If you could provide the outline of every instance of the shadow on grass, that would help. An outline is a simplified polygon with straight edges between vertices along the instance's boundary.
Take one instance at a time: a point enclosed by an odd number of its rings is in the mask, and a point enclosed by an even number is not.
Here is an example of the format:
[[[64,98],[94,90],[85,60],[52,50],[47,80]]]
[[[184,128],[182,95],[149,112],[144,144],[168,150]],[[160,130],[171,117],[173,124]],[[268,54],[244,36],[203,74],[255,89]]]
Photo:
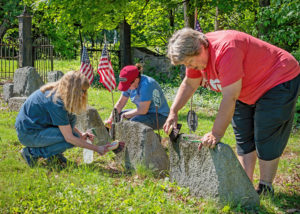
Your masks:
[[[100,174],[114,178],[120,178],[128,175],[132,175],[132,171],[126,171],[114,168],[115,167],[108,166],[106,162],[102,161],[94,161],[93,163],[87,164],[78,164],[74,161],[70,161],[68,160],[67,164],[55,163],[48,163],[45,161],[41,163],[39,163],[38,167],[43,167],[50,171],[60,172],[63,171],[71,171],[75,169],[80,169],[84,171],[91,171],[100,173]]]
[[[276,193],[273,197],[271,196],[261,196],[260,199],[261,200],[260,213],[270,213],[270,208],[273,209],[275,208],[276,212],[281,213],[300,213],[300,203],[299,205],[300,197],[300,193],[296,192],[292,194],[281,192],[278,193]]]

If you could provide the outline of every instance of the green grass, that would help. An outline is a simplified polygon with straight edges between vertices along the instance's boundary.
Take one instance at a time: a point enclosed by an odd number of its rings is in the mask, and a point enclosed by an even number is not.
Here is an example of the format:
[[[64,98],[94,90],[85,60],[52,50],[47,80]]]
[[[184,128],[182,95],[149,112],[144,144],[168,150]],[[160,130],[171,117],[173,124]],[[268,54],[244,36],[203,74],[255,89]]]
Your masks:
[[[80,64],[80,59],[67,60],[63,60],[55,59],[53,63],[54,65],[54,70],[59,71],[63,71],[61,72],[65,73],[69,71],[75,70],[79,70],[80,68],[81,62]]]
[[[14,127],[17,112],[10,112],[0,98],[0,213],[242,213],[247,212],[240,206],[233,207],[229,204],[224,206],[216,205],[214,201],[201,199],[190,196],[188,188],[182,188],[173,183],[169,182],[169,178],[157,175],[140,165],[135,172],[128,173],[114,162],[114,155],[112,151],[103,157],[94,154],[94,163],[87,165],[82,162],[82,149],[76,148],[66,151],[66,157],[72,162],[66,169],[59,169],[54,166],[48,166],[42,159],[37,167],[29,168],[21,157],[18,152],[22,147],[18,140]],[[299,177],[300,171],[300,147],[299,143],[300,135],[300,130],[294,129],[280,163],[275,181],[275,198],[261,198],[261,205],[258,209],[257,213],[284,213],[290,209],[299,209],[300,193],[300,181]],[[220,96],[206,92],[202,92],[200,97],[196,95],[193,107],[198,114],[199,124],[196,134],[203,135],[211,129],[215,116]],[[97,109],[103,121],[108,117],[112,109],[111,95],[108,91],[91,88],[89,92],[89,104]],[[179,122],[183,124],[182,132],[189,133],[186,123],[186,115],[189,109],[189,103],[179,112]],[[230,126],[222,140],[234,149],[235,143],[233,132]],[[170,88],[165,90],[170,104],[173,99],[176,90]],[[258,170],[256,166],[254,184],[258,182]],[[114,101],[118,100],[120,93],[114,91]],[[131,103],[128,108],[134,107]]]

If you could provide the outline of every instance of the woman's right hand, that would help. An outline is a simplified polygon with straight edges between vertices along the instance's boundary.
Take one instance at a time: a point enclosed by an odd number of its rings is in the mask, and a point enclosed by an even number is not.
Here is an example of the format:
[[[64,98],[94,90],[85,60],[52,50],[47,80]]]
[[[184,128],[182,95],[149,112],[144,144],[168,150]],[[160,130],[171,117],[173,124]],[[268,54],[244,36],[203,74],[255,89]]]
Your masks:
[[[173,127],[177,127],[178,116],[177,113],[171,112],[170,112],[168,117],[163,127],[163,128],[165,132],[166,133],[168,134],[169,132],[169,128],[170,130],[171,125],[173,125]]]
[[[104,146],[99,146],[97,152],[100,154],[98,155],[102,155],[101,156],[106,154],[109,150],[108,151],[107,145],[102,145]]]

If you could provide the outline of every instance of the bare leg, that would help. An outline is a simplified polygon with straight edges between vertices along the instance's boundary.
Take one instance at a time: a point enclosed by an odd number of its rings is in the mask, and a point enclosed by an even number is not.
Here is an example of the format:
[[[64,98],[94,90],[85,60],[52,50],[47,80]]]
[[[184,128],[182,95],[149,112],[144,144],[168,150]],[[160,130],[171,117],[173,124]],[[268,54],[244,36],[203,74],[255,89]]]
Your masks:
[[[266,161],[259,159],[260,173],[260,181],[266,182],[267,183],[272,184],[273,181],[275,177],[277,170],[280,157],[270,161]]]
[[[253,151],[253,152],[246,154],[242,156],[238,156],[238,159],[240,163],[244,169],[249,178],[251,182],[253,181],[253,177],[255,166],[256,160],[257,158],[256,151]]]

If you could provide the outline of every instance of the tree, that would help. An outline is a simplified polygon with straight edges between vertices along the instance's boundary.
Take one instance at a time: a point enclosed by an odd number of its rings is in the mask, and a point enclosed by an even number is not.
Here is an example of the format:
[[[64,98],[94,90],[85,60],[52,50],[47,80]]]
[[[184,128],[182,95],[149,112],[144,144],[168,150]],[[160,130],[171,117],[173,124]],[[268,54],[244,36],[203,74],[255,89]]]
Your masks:
[[[0,9],[1,7],[0,14],[0,41],[3,40],[4,36],[9,29],[12,29],[18,27],[18,23],[16,17],[21,14],[23,7],[20,0],[7,0],[3,1],[0,1]]]

